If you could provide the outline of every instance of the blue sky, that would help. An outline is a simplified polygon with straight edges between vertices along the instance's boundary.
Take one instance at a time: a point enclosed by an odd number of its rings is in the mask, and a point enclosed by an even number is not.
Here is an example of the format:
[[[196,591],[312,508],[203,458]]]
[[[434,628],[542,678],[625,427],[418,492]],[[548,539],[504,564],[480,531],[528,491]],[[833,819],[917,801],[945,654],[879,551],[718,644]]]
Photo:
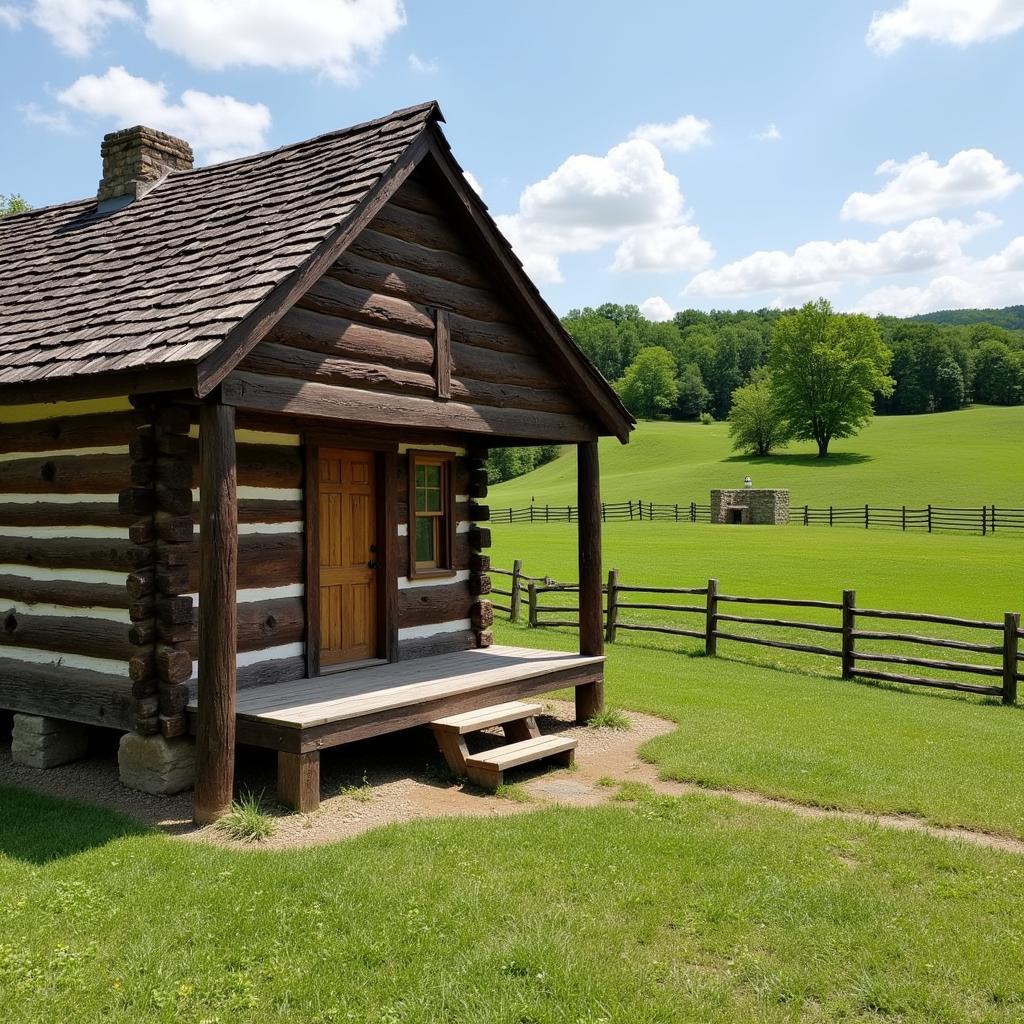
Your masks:
[[[285,144],[433,97],[441,101],[454,149],[555,310],[610,301],[636,303],[660,319],[681,308],[751,308],[828,295],[839,308],[905,314],[939,308],[1024,303],[1024,142],[1019,104],[1024,91],[1024,0],[736,0],[715,3],[572,0],[506,3],[394,0],[0,0],[1,188],[40,206],[90,194],[100,174],[98,144],[103,132],[141,122],[189,138],[201,163]]]

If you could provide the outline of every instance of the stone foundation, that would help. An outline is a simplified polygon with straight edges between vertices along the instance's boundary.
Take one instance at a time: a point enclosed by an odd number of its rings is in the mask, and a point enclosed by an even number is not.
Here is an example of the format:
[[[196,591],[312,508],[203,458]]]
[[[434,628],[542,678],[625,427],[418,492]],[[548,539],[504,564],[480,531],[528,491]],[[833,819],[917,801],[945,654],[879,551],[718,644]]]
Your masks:
[[[130,731],[121,738],[118,751],[118,763],[121,782],[127,787],[156,795],[172,795],[193,787],[195,775],[195,743],[190,737],[166,738],[159,734],[144,736]]]
[[[790,496],[788,489],[765,489],[742,488],[712,490],[711,495],[711,523],[735,523],[761,525],[783,525],[789,522]]]
[[[30,767],[42,769],[53,767],[82,758],[88,750],[88,731],[85,725],[47,717],[18,713],[14,715],[11,752],[13,761]]]

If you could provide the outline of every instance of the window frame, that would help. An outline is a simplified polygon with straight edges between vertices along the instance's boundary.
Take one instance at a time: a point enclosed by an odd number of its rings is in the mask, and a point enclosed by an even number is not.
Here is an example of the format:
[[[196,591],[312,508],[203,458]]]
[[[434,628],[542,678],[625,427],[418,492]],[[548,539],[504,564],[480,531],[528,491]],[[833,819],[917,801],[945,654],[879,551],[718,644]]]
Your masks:
[[[427,450],[409,450],[407,454],[408,498],[407,527],[409,556],[408,579],[447,578],[457,574],[454,563],[455,541],[455,480],[454,465],[456,457],[453,453]],[[440,513],[418,514],[416,510],[416,472],[419,465],[438,465],[441,470],[441,508]],[[416,555],[417,518],[428,518],[437,522],[436,532],[439,549],[436,566],[418,565]]]

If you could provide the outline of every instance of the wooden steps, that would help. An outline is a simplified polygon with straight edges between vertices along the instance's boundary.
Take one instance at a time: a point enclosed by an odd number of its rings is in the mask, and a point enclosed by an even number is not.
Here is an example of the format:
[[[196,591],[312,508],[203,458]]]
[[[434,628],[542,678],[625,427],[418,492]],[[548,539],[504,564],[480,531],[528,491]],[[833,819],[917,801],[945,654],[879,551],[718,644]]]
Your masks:
[[[531,762],[546,759],[556,759],[565,766],[572,765],[577,742],[574,738],[551,736],[538,736],[533,738],[504,746],[467,758],[466,765],[467,774],[471,782],[481,787],[493,790],[502,784],[504,771]]]
[[[564,764],[571,764],[577,743],[575,739],[541,736],[534,717],[543,709],[541,704],[513,701],[435,720],[430,723],[440,749],[449,767],[456,775],[469,778],[474,784],[493,790],[502,784],[504,771],[532,761],[558,757]],[[466,738],[469,734],[501,725],[507,744],[477,755],[469,754]]]
[[[542,704],[513,701],[435,720],[431,725],[435,732],[440,731],[456,733],[461,735],[525,719],[530,719],[543,710]]]

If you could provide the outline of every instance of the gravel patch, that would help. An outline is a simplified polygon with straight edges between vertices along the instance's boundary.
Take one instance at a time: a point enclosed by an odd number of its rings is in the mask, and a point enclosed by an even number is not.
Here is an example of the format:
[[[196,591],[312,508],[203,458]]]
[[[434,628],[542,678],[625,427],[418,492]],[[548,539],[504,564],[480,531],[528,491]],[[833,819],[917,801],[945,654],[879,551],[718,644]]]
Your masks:
[[[339,841],[383,825],[448,816],[504,816],[552,805],[590,806],[608,801],[615,790],[596,784],[604,775],[621,778],[639,771],[655,772],[636,757],[639,747],[651,738],[671,731],[675,724],[652,716],[629,713],[629,730],[592,729],[574,724],[572,703],[550,701],[537,721],[542,733],[573,736],[578,740],[576,768],[569,769],[536,763],[505,774],[507,780],[530,797],[522,802],[489,794],[451,776],[428,729],[416,729],[326,750],[321,754],[321,807],[311,814],[299,814],[275,803],[276,753],[256,748],[239,748],[235,786],[263,796],[266,811],[275,818],[276,833],[258,846],[262,849],[286,849]],[[97,735],[87,759],[45,770],[35,770],[12,762],[8,745],[0,746],[0,783],[108,807],[174,836],[240,847],[214,826],[196,827],[192,822],[192,792],[167,797],[147,795],[122,786],[116,769],[116,736]],[[504,742],[498,729],[470,737],[471,750],[481,750]]]
[[[534,763],[506,774],[506,782],[515,785],[517,800],[490,794],[451,776],[428,729],[415,729],[324,751],[321,756],[321,806],[316,812],[301,815],[275,803],[276,753],[256,748],[239,748],[235,779],[239,790],[262,794],[266,810],[274,819],[277,831],[259,849],[299,848],[347,839],[377,827],[428,818],[507,816],[549,806],[594,806],[610,802],[618,792],[618,785],[602,785],[600,780],[643,782],[659,793],[675,796],[702,794],[725,796],[743,803],[787,811],[802,817],[867,823],[892,830],[922,832],[945,840],[1024,854],[1024,840],[971,829],[935,826],[915,816],[877,814],[817,807],[746,791],[715,789],[660,778],[657,767],[639,759],[638,750],[650,739],[675,730],[672,721],[628,711],[629,730],[593,729],[575,724],[573,704],[552,700],[537,721],[542,733],[572,736],[578,740],[574,769]],[[170,797],[147,795],[121,785],[116,766],[117,734],[94,730],[87,759],[41,771],[12,762],[8,743],[0,744],[0,783],[110,808],[173,836],[238,848],[247,846],[229,838],[214,826],[198,827],[192,823],[192,792]],[[493,730],[470,737],[473,751],[503,743],[500,731]]]

